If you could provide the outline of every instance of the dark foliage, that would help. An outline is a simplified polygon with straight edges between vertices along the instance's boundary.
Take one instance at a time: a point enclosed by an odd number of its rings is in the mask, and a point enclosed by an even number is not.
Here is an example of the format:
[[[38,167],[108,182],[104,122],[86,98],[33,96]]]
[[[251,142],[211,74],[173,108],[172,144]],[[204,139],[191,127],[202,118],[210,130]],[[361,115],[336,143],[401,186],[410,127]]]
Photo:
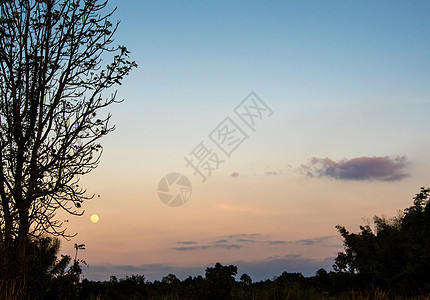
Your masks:
[[[361,233],[349,233],[343,226],[336,226],[344,239],[345,251],[338,254],[334,267],[337,272],[352,274],[362,289],[371,286],[393,291],[397,293],[410,295],[430,292],[430,212],[429,195],[430,189],[421,188],[421,192],[415,196],[413,205],[405,210],[400,216],[389,219],[374,216],[375,231],[371,229],[369,225],[360,226]]]
[[[82,271],[81,265],[86,265],[85,261],[81,260],[76,257],[73,261],[71,257],[67,255],[62,255],[58,256],[60,245],[59,239],[45,236],[37,238],[31,238],[27,245],[27,259],[26,268],[28,271],[28,288],[25,297],[27,299],[78,299],[81,287],[80,282]]]

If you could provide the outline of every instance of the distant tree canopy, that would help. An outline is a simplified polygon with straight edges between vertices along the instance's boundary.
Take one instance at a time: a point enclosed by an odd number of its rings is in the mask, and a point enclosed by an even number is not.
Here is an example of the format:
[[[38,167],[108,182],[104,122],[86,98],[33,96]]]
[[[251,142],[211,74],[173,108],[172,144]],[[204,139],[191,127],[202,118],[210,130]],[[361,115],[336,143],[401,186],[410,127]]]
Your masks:
[[[333,267],[335,271],[353,274],[362,282],[387,289],[394,289],[400,292],[406,292],[417,293],[430,291],[430,203],[429,199],[430,189],[422,187],[420,192],[414,198],[413,205],[405,209],[400,216],[389,219],[374,216],[375,231],[368,225],[360,227],[361,233],[349,233],[344,226],[336,226],[344,240],[345,251],[338,254]]]
[[[233,287],[235,283],[235,277],[238,271],[237,267],[232,265],[226,266],[221,265],[218,261],[214,267],[209,267],[206,269],[205,276],[208,286],[208,299],[230,299],[230,292]]]
[[[123,46],[113,46],[113,38],[118,25],[109,21],[114,11],[105,11],[108,1],[88,0],[0,0],[0,291],[4,297],[24,297],[26,278],[26,254],[28,239],[46,234],[67,235],[62,223],[55,218],[58,208],[79,216],[82,202],[90,197],[79,184],[79,176],[86,174],[98,166],[102,148],[98,141],[115,128],[109,124],[110,114],[100,115],[102,109],[118,101],[115,92],[105,95],[106,90],[120,83],[136,64],[128,59],[128,50]]]

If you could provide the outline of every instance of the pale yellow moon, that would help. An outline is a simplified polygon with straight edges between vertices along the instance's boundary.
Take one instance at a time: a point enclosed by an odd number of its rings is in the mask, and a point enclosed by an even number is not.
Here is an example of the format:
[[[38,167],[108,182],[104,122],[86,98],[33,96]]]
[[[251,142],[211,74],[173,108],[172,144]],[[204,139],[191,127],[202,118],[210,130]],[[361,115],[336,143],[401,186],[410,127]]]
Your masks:
[[[99,221],[99,216],[95,214],[90,217],[91,222],[96,223]]]

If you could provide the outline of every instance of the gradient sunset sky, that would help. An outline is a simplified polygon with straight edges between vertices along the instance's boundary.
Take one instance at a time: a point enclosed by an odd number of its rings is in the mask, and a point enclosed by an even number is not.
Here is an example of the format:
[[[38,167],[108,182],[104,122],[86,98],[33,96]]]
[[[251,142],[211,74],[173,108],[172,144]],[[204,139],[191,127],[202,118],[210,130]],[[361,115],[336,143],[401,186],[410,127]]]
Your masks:
[[[354,231],[377,215],[391,216],[412,204],[412,198],[422,186],[430,186],[430,117],[430,1],[111,1],[110,7],[118,7],[113,19],[122,20],[116,36],[116,42],[127,46],[138,66],[118,89],[118,96],[126,101],[108,108],[117,129],[102,141],[104,152],[99,168],[80,180],[89,192],[100,195],[84,205],[85,215],[81,217],[58,216],[67,220],[70,233],[78,232],[77,237],[63,243],[62,253],[73,253],[73,243],[85,243],[87,248],[78,255],[90,265],[85,270],[87,279],[108,280],[110,275],[144,274],[148,280],[159,280],[171,272],[181,278],[204,273],[205,268],[217,262],[238,265],[239,274],[246,273],[256,280],[272,278],[286,271],[312,275],[320,268],[330,269],[334,258],[342,248],[342,241],[334,226],[341,224]],[[168,207],[159,200],[156,189],[161,178],[172,171],[184,174],[192,182],[192,197],[181,207]],[[227,117],[231,117],[249,136],[229,157],[219,151],[207,136]],[[184,158],[202,141],[225,161],[203,182],[186,163]],[[260,120],[253,131],[237,118],[233,111],[253,91],[274,113]],[[90,221],[92,213],[100,217],[98,224]]]

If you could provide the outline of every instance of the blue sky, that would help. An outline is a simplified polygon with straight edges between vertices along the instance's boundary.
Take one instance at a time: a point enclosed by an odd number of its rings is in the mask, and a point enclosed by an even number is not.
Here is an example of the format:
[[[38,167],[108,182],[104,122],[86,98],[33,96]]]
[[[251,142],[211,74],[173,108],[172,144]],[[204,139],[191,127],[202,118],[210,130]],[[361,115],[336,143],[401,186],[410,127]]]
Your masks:
[[[100,167],[81,181],[92,191],[102,196],[86,205],[87,217],[70,221],[70,229],[80,232],[73,242],[86,242],[87,248],[82,255],[90,265],[87,276],[96,279],[108,279],[110,275],[125,275],[129,272],[143,272],[151,281],[171,273],[190,275],[204,272],[204,268],[218,261],[225,264],[236,263],[255,279],[266,279],[286,271],[301,271],[310,276],[320,267],[329,268],[333,257],[342,249],[342,243],[334,226],[340,223],[355,231],[365,218],[383,214],[390,216],[411,204],[413,195],[430,182],[428,155],[430,148],[428,138],[430,99],[430,3],[423,1],[110,1],[110,5],[119,7],[113,18],[121,20],[115,42],[127,46],[139,67],[126,78],[117,95],[126,101],[110,108],[117,130],[103,141],[104,153]],[[185,165],[184,157],[218,125],[253,90],[273,111],[273,115],[263,121],[244,144],[203,184]],[[168,172],[182,172],[192,181],[193,195],[185,205],[177,208],[166,207],[156,196],[158,181]],[[219,247],[215,242],[238,234],[255,236],[254,242],[241,241],[238,247]],[[192,241],[194,247],[184,251],[177,251],[179,241]],[[101,216],[98,224],[88,223],[92,212]],[[319,241],[311,244],[296,242],[309,239]],[[314,170],[313,177],[303,170]],[[273,240],[284,241],[274,247]],[[64,242],[63,249],[71,246]]]

